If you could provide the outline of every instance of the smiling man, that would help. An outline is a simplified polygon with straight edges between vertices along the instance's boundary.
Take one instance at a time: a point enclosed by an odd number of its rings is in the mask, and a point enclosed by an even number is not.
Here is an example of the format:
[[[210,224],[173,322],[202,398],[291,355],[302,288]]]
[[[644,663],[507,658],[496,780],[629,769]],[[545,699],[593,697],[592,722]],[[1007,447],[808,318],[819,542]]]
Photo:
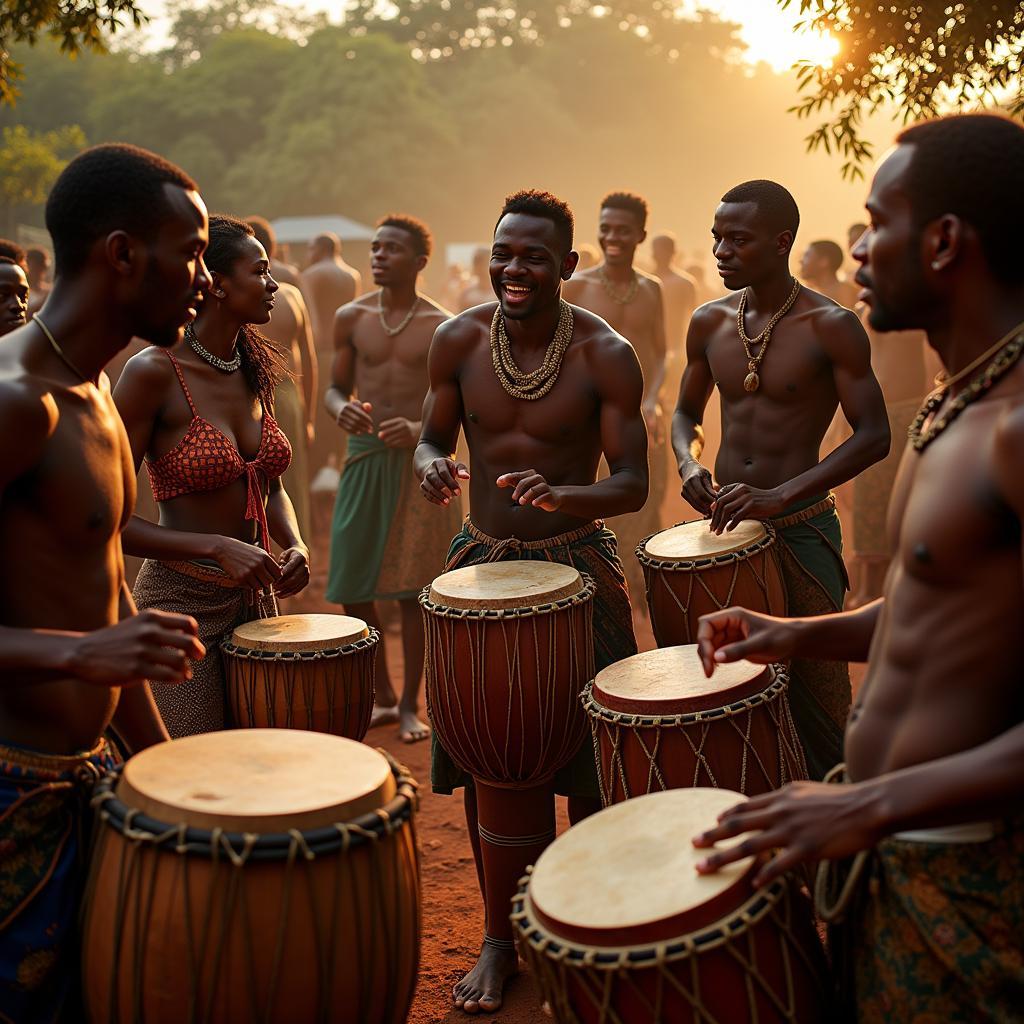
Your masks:
[[[733,809],[696,842],[702,847],[743,832],[755,833],[729,852],[710,853],[702,868],[710,871],[751,852],[780,851],[760,870],[761,885],[802,861],[848,858],[864,851],[845,887],[849,898],[840,934],[855,972],[842,1003],[856,1021],[1010,1021],[1020,1019],[1024,996],[1024,831],[1021,827],[1021,793],[1024,786],[1024,717],[1020,696],[1024,458],[1024,270],[1018,248],[1024,217],[1018,194],[1024,175],[1024,127],[995,115],[968,115],[919,124],[903,132],[875,175],[867,205],[872,224],[853,249],[872,329],[889,332],[923,329],[946,370],[946,381],[914,422],[897,479],[887,526],[893,557],[882,599],[854,612],[808,620],[780,620],[733,609],[704,618],[699,629],[705,671],[742,656],[762,663],[796,655],[868,661],[866,677],[845,733],[847,786],[797,783]]]
[[[430,729],[417,716],[424,653],[423,622],[417,599],[420,590],[443,570],[448,544],[460,521],[458,505],[431,510],[416,497],[411,461],[420,433],[423,403],[427,388],[427,357],[434,332],[451,314],[417,291],[417,280],[430,258],[432,239],[427,225],[408,215],[391,215],[379,221],[371,246],[371,270],[378,289],[339,309],[335,318],[335,355],[325,408],[339,428],[348,434],[348,446],[335,505],[326,598],[377,629],[382,628],[375,601],[394,599],[400,603],[405,677],[400,700],[388,674],[384,644],[378,645],[377,689],[373,725],[397,720],[401,740],[412,742],[428,738]]]
[[[447,569],[496,560],[531,559],[563,562],[591,575],[598,586],[593,606],[596,669],[636,653],[628,596],[614,537],[600,519],[640,509],[647,495],[646,439],[641,410],[643,383],[635,352],[605,321],[562,300],[560,287],[576,270],[572,213],[564,202],[545,192],[526,191],[509,196],[499,218],[491,248],[490,278],[499,302],[476,307],[441,325],[430,348],[430,384],[415,464],[425,498],[436,505],[451,506],[469,480],[470,519],[452,543]],[[474,788],[434,739],[432,778],[434,792],[449,793],[464,785],[467,822],[488,913],[484,943],[477,966],[454,988],[455,1005],[469,1013],[498,1010],[505,981],[518,968],[509,916],[511,898],[526,862],[498,878],[483,875]],[[569,816],[574,822],[600,806],[592,746],[585,742],[575,760],[555,778],[555,791],[569,796]],[[456,462],[452,454],[460,427],[465,431],[471,466]],[[611,474],[598,482],[597,469],[603,453]]]
[[[713,250],[724,285],[735,293],[704,305],[693,314],[687,338],[687,360],[673,422],[673,441],[685,500],[710,519],[710,528],[719,534],[747,518],[773,521],[777,527],[789,615],[814,615],[841,610],[847,585],[840,527],[830,490],[885,456],[890,444],[884,398],[872,372],[869,342],[856,314],[798,283],[789,270],[789,259],[800,217],[791,193],[772,181],[742,183],[725,194],[714,216]],[[790,702],[812,777],[820,778],[841,759],[843,730],[851,699],[848,671],[840,664],[798,660],[791,665]],[[714,476],[700,462],[702,416],[715,386],[720,392],[722,435]],[[819,447],[839,405],[854,431],[850,438],[819,463]]]

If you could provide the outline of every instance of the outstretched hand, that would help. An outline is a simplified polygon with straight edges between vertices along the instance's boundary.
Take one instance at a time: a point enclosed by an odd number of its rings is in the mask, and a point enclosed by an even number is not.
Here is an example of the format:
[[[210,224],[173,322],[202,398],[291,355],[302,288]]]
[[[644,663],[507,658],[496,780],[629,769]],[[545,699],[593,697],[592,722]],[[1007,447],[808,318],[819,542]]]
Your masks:
[[[421,492],[425,498],[435,504],[447,506],[453,498],[461,495],[460,481],[470,479],[470,473],[465,464],[449,458],[436,458],[430,463],[421,480]]]
[[[561,506],[563,500],[557,489],[551,486],[541,474],[532,469],[501,474],[496,481],[498,488],[513,488],[511,501],[520,505],[529,505],[550,512],[557,511]]]
[[[711,677],[717,665],[744,659],[759,664],[768,664],[791,659],[794,653],[795,639],[793,621],[753,612],[737,606],[702,616],[699,621],[697,635],[697,652],[707,677]]]

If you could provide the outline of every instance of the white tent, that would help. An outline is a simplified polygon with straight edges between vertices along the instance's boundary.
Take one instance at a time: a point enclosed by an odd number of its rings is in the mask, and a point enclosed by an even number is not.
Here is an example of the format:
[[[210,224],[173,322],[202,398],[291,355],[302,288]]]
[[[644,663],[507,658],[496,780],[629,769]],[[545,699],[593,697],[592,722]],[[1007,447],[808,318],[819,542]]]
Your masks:
[[[320,234],[330,232],[335,234],[344,242],[370,241],[373,237],[374,229],[343,216],[330,214],[307,216],[281,217],[271,222],[277,241],[281,244],[307,243]]]

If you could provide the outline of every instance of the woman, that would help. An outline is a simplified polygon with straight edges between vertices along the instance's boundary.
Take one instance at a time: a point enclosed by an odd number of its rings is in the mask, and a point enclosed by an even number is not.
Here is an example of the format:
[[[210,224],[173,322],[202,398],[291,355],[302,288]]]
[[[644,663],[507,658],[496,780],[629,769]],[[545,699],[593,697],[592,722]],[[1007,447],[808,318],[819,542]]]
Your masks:
[[[274,388],[287,372],[282,353],[252,326],[269,321],[277,289],[265,250],[246,223],[223,215],[210,218],[210,243],[204,257],[214,282],[194,323],[185,328],[186,343],[175,353],[153,346],[129,359],[113,394],[130,439],[137,471],[144,456],[160,515],[159,526],[134,515],[123,535],[124,552],[146,558],[135,583],[136,605],[193,614],[209,654],[193,666],[193,679],[179,686],[153,686],[154,694],[171,736],[178,737],[225,727],[224,671],[218,642],[240,622],[277,613],[275,597],[288,597],[303,589],[309,581],[308,552],[300,537],[292,504],[279,479],[290,462],[291,446],[272,416]],[[277,561],[270,554],[271,538],[284,550]]]

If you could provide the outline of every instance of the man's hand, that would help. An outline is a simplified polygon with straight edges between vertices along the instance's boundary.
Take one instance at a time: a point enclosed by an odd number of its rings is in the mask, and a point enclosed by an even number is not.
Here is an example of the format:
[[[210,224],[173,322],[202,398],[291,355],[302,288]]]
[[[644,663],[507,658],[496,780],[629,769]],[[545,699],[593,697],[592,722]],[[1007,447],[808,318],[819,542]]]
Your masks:
[[[746,833],[754,833],[730,849],[713,852],[697,865],[701,874],[713,873],[726,864],[768,851],[778,851],[760,870],[753,881],[756,886],[764,886],[802,862],[844,858],[875,845],[886,833],[882,808],[882,795],[877,784],[871,782],[854,785],[835,785],[812,782],[795,782],[737,805],[719,816],[717,826],[694,837],[692,841],[696,848],[711,848],[717,842]]]
[[[401,417],[396,417],[382,421],[377,436],[389,447],[414,449],[418,442],[420,434],[421,424]]]
[[[373,433],[372,410],[372,403],[349,400],[342,408],[336,419],[337,424],[348,433],[354,435]]]
[[[255,590],[270,590],[280,578],[282,573],[281,567],[273,556],[258,546],[237,539],[219,535],[215,540],[212,556],[228,576],[240,586]]]
[[[707,516],[711,514],[713,504],[717,496],[711,473],[697,461],[691,459],[681,471],[681,496],[695,509],[703,515]]]
[[[707,677],[711,677],[717,665],[743,659],[759,664],[768,664],[792,659],[796,643],[793,621],[752,612],[743,608],[734,607],[702,616],[699,621],[697,636],[697,652]]]
[[[284,550],[281,554],[280,559],[281,576],[274,588],[276,595],[281,598],[293,596],[303,590],[308,584],[310,579],[309,556],[308,550],[303,545],[297,545]]]
[[[437,458],[430,463],[421,481],[421,491],[426,499],[438,505],[447,506],[452,498],[461,495],[461,490],[458,481],[470,479],[469,469],[462,463],[448,458]]]
[[[529,505],[550,512],[556,511],[561,507],[562,499],[557,489],[552,487],[541,474],[532,469],[503,474],[495,480],[499,488],[513,488],[511,501],[520,505]]]
[[[727,530],[731,531],[744,519],[764,519],[779,515],[784,511],[786,503],[779,488],[763,489],[756,488],[744,483],[727,484],[720,488],[711,506],[711,530],[717,534]]]
[[[180,683],[191,678],[192,674],[188,661],[202,659],[207,651],[198,638],[198,625],[191,616],[149,609],[111,626],[73,637],[68,662],[69,671],[80,680],[108,687],[139,685],[147,681],[170,684]]]

